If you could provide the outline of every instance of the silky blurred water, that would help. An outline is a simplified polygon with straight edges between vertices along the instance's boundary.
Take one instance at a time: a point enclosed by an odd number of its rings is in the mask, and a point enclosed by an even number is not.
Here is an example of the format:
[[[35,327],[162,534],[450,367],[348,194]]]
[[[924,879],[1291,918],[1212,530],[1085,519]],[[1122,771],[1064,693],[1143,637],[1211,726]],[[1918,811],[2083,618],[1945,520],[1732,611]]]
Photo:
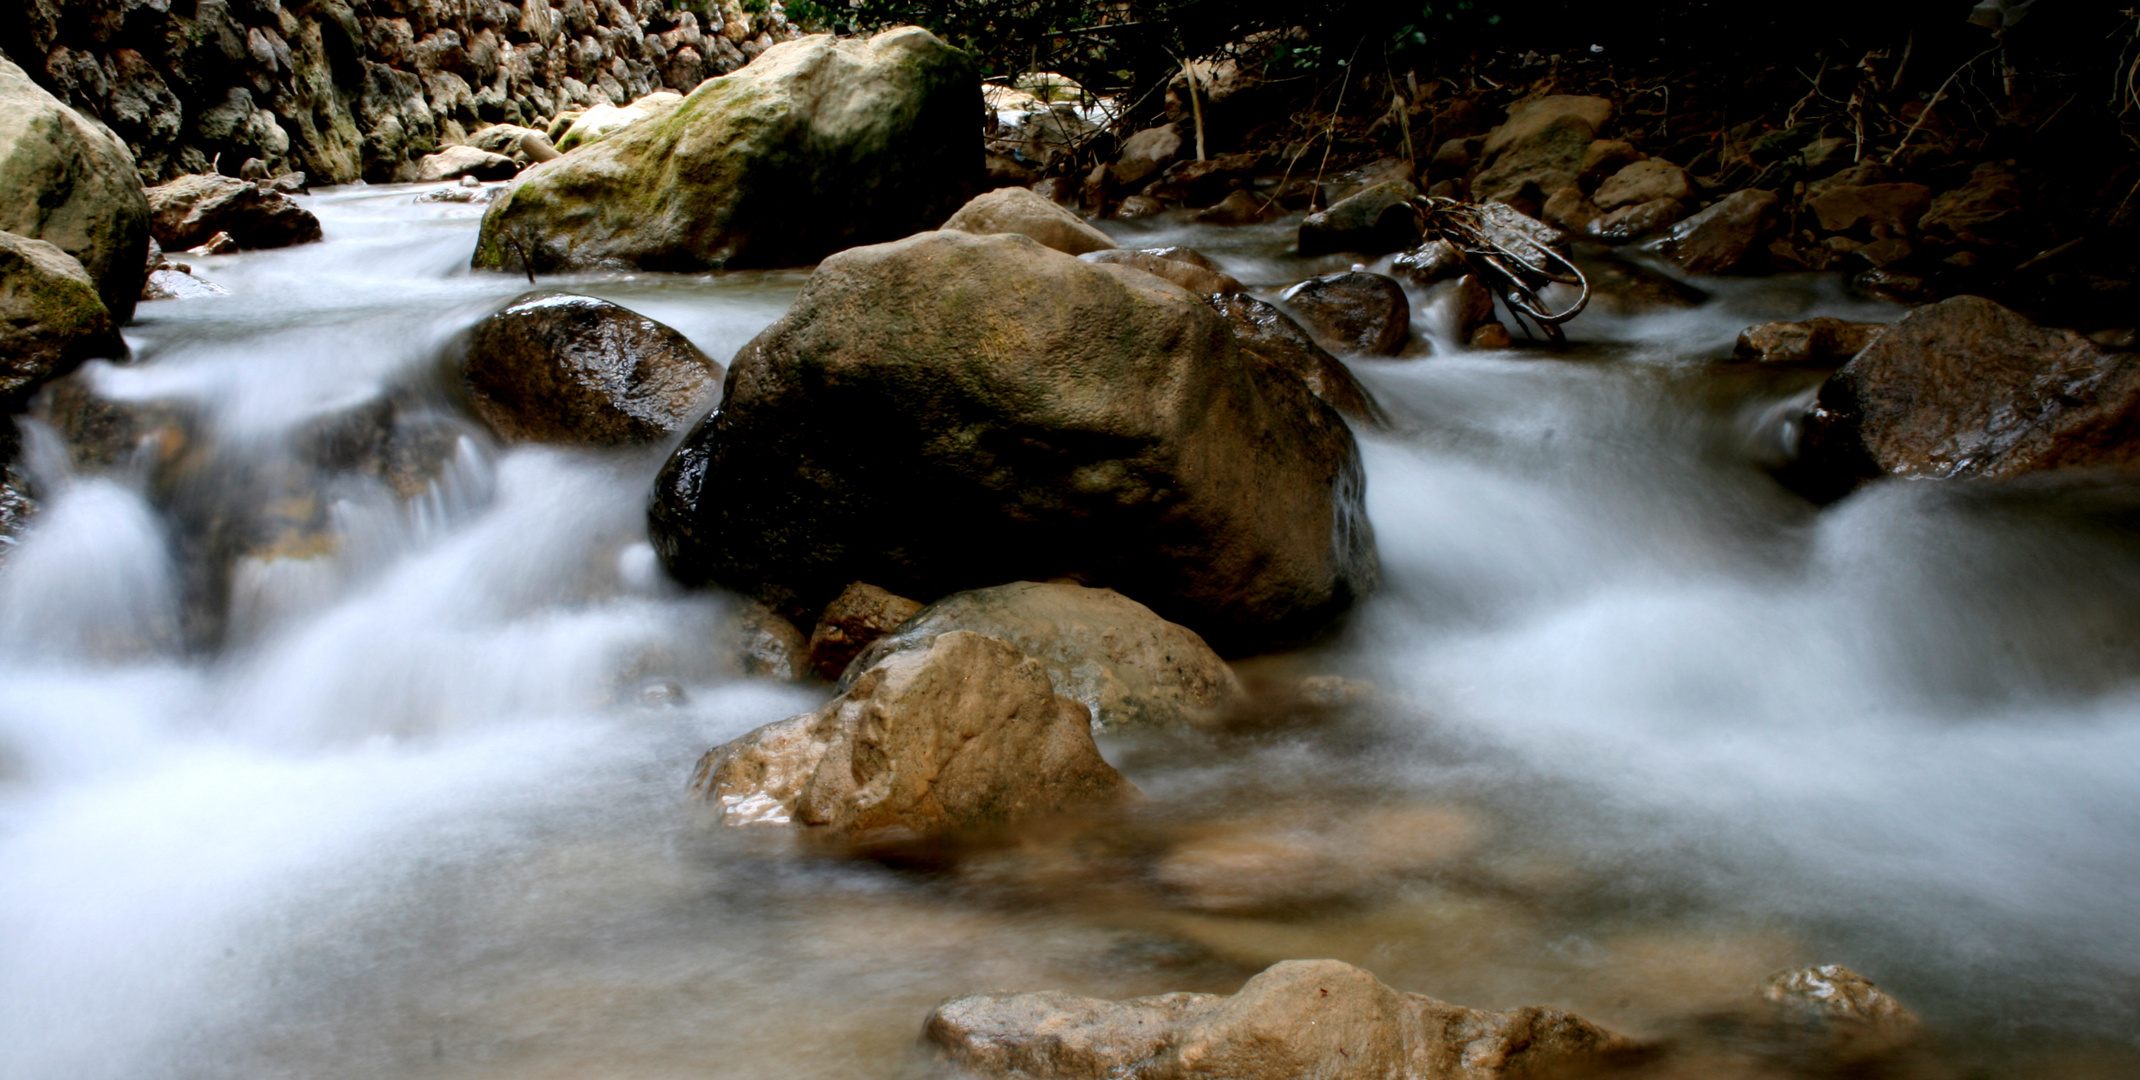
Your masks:
[[[479,206],[416,201],[419,187],[352,187],[311,196],[324,244],[195,261],[233,296],[146,304],[129,333],[136,360],[83,373],[102,397],[187,409],[205,480],[175,486],[138,461],[76,471],[33,429],[44,510],[0,571],[0,1067],[7,1078],[908,1076],[927,1067],[914,1042],[929,1006],[970,990],[1059,988],[1110,996],[1188,989],[1226,992],[1275,959],[1336,955],[1399,987],[1483,1007],[1556,1003],[1633,1033],[1690,1037],[1689,1019],[1737,1006],[1770,970],[1817,961],[1851,964],[1927,1016],[1951,1061],[1993,1075],[2119,1075],[2140,1036],[2140,695],[2140,491],[2101,478],[2003,486],[1884,484],[1820,511],[1770,479],[1816,373],[1719,364],[1748,322],[1815,314],[1895,318],[1818,278],[1712,283],[1701,307],[1643,315],[1586,314],[1567,354],[1459,350],[1422,295],[1416,357],[1348,360],[1393,419],[1361,437],[1387,586],[1322,646],[1243,665],[1269,708],[1226,736],[1103,745],[1150,798],[1134,819],[923,866],[841,861],[765,835],[718,832],[682,798],[693,759],[708,746],[819,703],[826,691],[743,678],[720,635],[735,598],[668,585],[645,542],[644,499],[665,452],[502,449],[465,417],[442,363],[469,324],[530,286],[466,268]],[[565,277],[540,284],[605,296],[676,327],[722,362],[786,308],[807,272]],[[447,433],[420,492],[301,463],[311,431],[382,401]],[[208,590],[226,611],[205,633],[185,609],[202,601],[200,523],[268,497],[322,499],[302,536],[249,552]],[[1191,243],[1259,289],[1344,265],[1282,257],[1287,224],[1227,230],[1167,219],[1112,227],[1132,244]],[[1306,674],[1353,679],[1350,708],[1301,708],[1284,690]]]

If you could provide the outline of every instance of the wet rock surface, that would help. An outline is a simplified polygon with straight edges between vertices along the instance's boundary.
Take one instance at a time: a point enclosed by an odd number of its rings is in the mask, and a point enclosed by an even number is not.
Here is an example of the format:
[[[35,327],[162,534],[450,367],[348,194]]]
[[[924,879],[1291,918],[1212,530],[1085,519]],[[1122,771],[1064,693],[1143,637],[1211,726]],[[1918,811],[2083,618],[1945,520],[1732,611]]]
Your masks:
[[[804,264],[847,246],[896,237],[936,225],[974,194],[981,179],[982,154],[971,136],[977,83],[970,58],[918,28],[904,28],[863,40],[815,36],[775,46],[743,71],[702,85],[669,110],[600,141],[529,171],[487,212],[474,260],[476,267],[542,271],[628,265],[657,271]]]
[[[2019,314],[1982,298],[1961,296],[1917,309],[1886,330],[1824,384],[1805,421],[1801,452],[1807,483],[1824,494],[1838,494],[1857,480],[1879,476],[2003,478],[2063,467],[2131,467],[2140,463],[2140,355],[2107,351],[2074,332],[2038,326]]]
[[[842,591],[822,612],[808,642],[810,665],[822,679],[838,680],[854,660],[877,641],[898,628],[922,609],[923,604],[863,582],[855,582]]]
[[[1374,255],[1417,247],[1421,238],[1417,218],[1407,201],[1419,192],[1408,182],[1400,180],[1379,184],[1352,195],[1319,212],[1308,215],[1300,225],[1296,247],[1303,256],[1350,250]]]
[[[1316,277],[1287,289],[1279,299],[1324,346],[1336,352],[1391,356],[1400,352],[1409,335],[1410,303],[1401,285],[1386,276],[1358,271]]]
[[[1069,576],[1114,588],[1204,636],[1222,651],[1258,646],[1317,629],[1371,587],[1378,573],[1360,501],[1359,461],[1349,428],[1299,380],[1242,355],[1225,323],[1202,299],[1145,273],[1084,262],[1018,236],[976,236],[947,230],[838,254],[820,265],[788,313],[737,354],[723,407],[688,437],[658,479],[649,532],[670,571],[686,583],[717,582],[758,597],[782,612],[814,612],[849,582],[861,579],[921,600],[995,583]]]
[[[949,1063],[976,1076],[1066,1080],[1122,1076],[1270,1080],[1310,1077],[1340,1080],[1487,1080],[1504,1077],[1577,1075],[1635,1051],[1634,1044],[1578,1017],[1546,1007],[1488,1013],[1393,990],[1365,970],[1334,960],[1293,960],[1273,965],[1230,996],[1181,993],[1113,1002],[1058,993],[970,995],[943,1004],[928,1016],[923,1036]]]
[[[693,421],[716,399],[724,370],[673,329],[610,302],[568,293],[541,291],[525,294],[474,326],[460,372],[475,412],[500,438],[510,441],[627,445],[671,437]]]
[[[1180,730],[1213,725],[1238,703],[1243,690],[1230,668],[1193,631],[1162,619],[1142,605],[1111,590],[1089,588],[1071,583],[1018,582],[954,594],[912,614],[894,632],[875,641],[850,670],[850,679],[890,654],[924,648],[946,632],[969,631],[1005,642],[1044,664],[1055,692],[1078,701],[1089,710],[1095,731]]]
[[[1112,248],[1108,250],[1091,252],[1082,256],[1086,261],[1133,267],[1171,282],[1190,292],[1205,295],[1242,293],[1244,287],[1239,281],[1209,265],[1207,260],[1200,262],[1158,254],[1161,249],[1143,250]]]
[[[1775,227],[1779,198],[1772,192],[1750,189],[1735,192],[1675,226],[1653,245],[1656,251],[1689,273],[1702,275],[1750,272],[1763,268],[1764,246]]]
[[[1241,350],[1303,381],[1316,396],[1355,422],[1375,424],[1382,422],[1382,410],[1343,362],[1326,350],[1298,323],[1273,304],[1242,293],[1211,297],[1210,303],[1225,318]]]
[[[1136,791],[1098,755],[1084,706],[1052,691],[1042,664],[1003,642],[966,631],[941,634],[927,648],[888,656],[855,679],[846,691],[818,711],[768,725],[709,752],[700,764],[692,789],[730,825],[781,824],[820,830],[856,844],[888,844],[999,826],[1038,816],[1113,805]]]
[[[147,190],[154,239],[167,250],[184,250],[206,243],[219,234],[228,235],[238,249],[273,248],[318,241],[322,234],[319,220],[290,197],[269,186],[214,174],[184,176]]]
[[[0,410],[18,411],[31,393],[50,379],[68,373],[89,358],[123,358],[128,351],[88,272],[71,256],[52,244],[0,231]]]
[[[1766,323],[1750,327],[1741,333],[1735,345],[1733,359],[1766,363],[1819,364],[1842,364],[1858,354],[1885,328],[1885,324],[1849,322],[1835,318],[1820,317],[1800,322]]]

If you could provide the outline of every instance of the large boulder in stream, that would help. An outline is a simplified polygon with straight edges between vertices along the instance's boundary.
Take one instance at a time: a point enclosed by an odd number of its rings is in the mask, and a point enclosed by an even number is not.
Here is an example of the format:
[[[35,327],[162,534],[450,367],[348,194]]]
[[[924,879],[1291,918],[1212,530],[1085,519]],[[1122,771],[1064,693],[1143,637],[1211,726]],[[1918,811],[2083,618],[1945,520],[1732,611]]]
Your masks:
[[[1210,295],[1208,301],[1227,321],[1241,350],[1303,381],[1316,396],[1354,421],[1379,426],[1386,421],[1381,409],[1344,363],[1322,347],[1307,330],[1276,306],[1244,293]]]
[[[693,782],[694,793],[716,807],[724,825],[797,825],[862,845],[894,843],[1010,824],[1025,818],[1118,802],[1136,791],[1096,750],[1083,705],[1054,692],[1040,663],[1001,641],[967,631],[938,636],[927,648],[887,656],[819,710],[767,725],[711,751],[702,759]]]
[[[1123,1076],[1160,1080],[1481,1080],[1592,1075],[1637,1049],[1630,1041],[1556,1008],[1527,1007],[1501,1012],[1472,1009],[1393,989],[1363,969],[1335,960],[1288,960],[1264,970],[1231,996],[1182,992],[1112,1002],[1058,992],[973,994],[939,1005],[925,1020],[924,1039],[964,1075],[1007,1080],[1097,1080]]]
[[[476,267],[546,272],[607,265],[678,271],[727,267],[807,264],[845,247],[903,236],[939,224],[978,189],[984,157],[972,127],[981,105],[973,60],[922,29],[907,27],[862,40],[817,35],[775,45],[739,72],[705,81],[679,104],[525,173],[487,211],[474,260]]]
[[[1916,309],[1885,330],[1823,384],[1805,420],[1798,468],[1808,492],[1822,498],[1841,494],[1861,479],[1880,476],[2005,478],[2059,467],[2140,467],[2140,354],[2108,351],[2072,331],[2041,327],[2021,315],[1981,297],[1960,296]]]
[[[78,261],[96,284],[98,295],[116,323],[130,320],[147,274],[148,208],[131,152],[111,131],[83,117],[33,82],[17,65],[0,55],[0,230],[51,243]]]
[[[1024,187],[1006,187],[979,195],[956,211],[941,227],[977,234],[998,234],[1013,233],[1026,236],[1050,248],[1073,255],[1110,250],[1117,246],[1113,239],[1066,208]]]
[[[270,185],[210,173],[184,176],[147,190],[154,239],[167,250],[182,250],[201,245],[220,233],[227,233],[241,249],[265,249],[314,242],[322,238],[322,227],[314,215],[285,194]]]
[[[475,413],[503,440],[596,445],[628,445],[670,438],[700,416],[715,396],[725,371],[674,329],[605,300],[561,292],[535,291],[522,295],[473,327],[461,371]]]
[[[100,357],[123,357],[127,350],[93,280],[79,262],[53,244],[0,232],[0,410],[15,411],[42,384],[79,366],[84,360]]]
[[[1211,724],[1239,701],[1243,689],[1230,667],[1193,631],[1160,618],[1148,608],[1112,590],[1088,588],[1071,583],[1026,581],[954,594],[919,611],[890,634],[876,640],[848,670],[850,681],[892,654],[927,648],[946,632],[969,631],[1005,642],[1044,664],[1054,690],[1087,706],[1096,731],[1144,729],[1178,730]]]
[[[1348,426],[1299,380],[1241,353],[1225,323],[1202,299],[1143,271],[1082,261],[1018,236],[941,231],[842,252],[820,264],[787,314],[737,353],[722,406],[687,438],[658,478],[649,532],[671,573],[687,583],[719,583],[753,596],[800,622],[857,579],[924,601],[1005,581],[1068,578],[1112,587],[1201,634],[1221,651],[1258,649],[1316,631],[1378,578],[1358,451]]]

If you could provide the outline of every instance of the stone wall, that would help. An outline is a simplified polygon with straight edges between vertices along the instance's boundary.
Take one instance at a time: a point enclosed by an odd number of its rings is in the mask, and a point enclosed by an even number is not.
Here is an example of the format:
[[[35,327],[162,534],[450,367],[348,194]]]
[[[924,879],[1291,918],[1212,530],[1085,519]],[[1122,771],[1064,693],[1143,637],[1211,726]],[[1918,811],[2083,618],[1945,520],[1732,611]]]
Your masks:
[[[231,175],[256,158],[272,173],[298,168],[323,183],[408,179],[414,160],[493,122],[540,124],[558,112],[600,103],[622,104],[656,89],[688,91],[705,78],[730,72],[776,42],[800,35],[775,2],[762,12],[746,12],[737,0],[0,0],[0,47],[55,95],[110,126],[132,147],[145,184],[214,168]]]

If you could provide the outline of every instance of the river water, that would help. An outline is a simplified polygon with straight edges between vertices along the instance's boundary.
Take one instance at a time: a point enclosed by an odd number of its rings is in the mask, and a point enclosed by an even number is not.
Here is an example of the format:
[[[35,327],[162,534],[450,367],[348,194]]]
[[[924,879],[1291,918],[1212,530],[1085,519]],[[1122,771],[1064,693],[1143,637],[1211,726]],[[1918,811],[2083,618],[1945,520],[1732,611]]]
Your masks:
[[[718,642],[734,598],[668,585],[644,540],[643,501],[664,453],[501,449],[464,418],[440,366],[456,335],[527,283],[466,270],[477,212],[396,186],[315,194],[324,244],[196,261],[232,297],[147,304],[128,334],[136,359],[83,373],[100,397],[187,409],[194,480],[174,484],[137,454],[104,469],[73,469],[48,428],[25,438],[47,505],[0,572],[0,1074],[22,1080],[229,1077],[896,1077],[927,1070],[914,1038],[931,1005],[970,990],[1060,988],[1103,996],[1232,988],[1276,959],[1332,956],[1364,965],[1394,986],[1480,1007],[1556,1003],[1621,1030],[1700,1048],[1773,970],[1845,962],[1926,1016],[1945,1060],[1980,1075],[2109,1076],[2140,1074],[2140,495],[2112,482],[1879,486],[1820,511],[1769,479],[1817,373],[1718,364],[1747,323],[1819,313],[1894,319],[1821,279],[1718,283],[1699,309],[1577,319],[1569,353],[1472,353],[1438,339],[1431,303],[1417,317],[1432,356],[1352,362],[1393,423],[1362,438],[1387,586],[1323,646],[1241,665],[1261,706],[1223,737],[1106,742],[1102,749],[1151,797],[1128,823],[1040,829],[1014,843],[919,866],[841,861],[765,833],[718,831],[682,797],[692,761],[708,746],[819,703],[826,690],[744,679]],[[806,272],[550,279],[667,321],[722,361],[784,310]],[[300,462],[312,433],[386,400],[443,446],[412,489]],[[1132,244],[1192,243],[1259,288],[1329,268],[1284,257],[1285,225],[1227,230],[1167,221],[1114,227]],[[200,522],[294,500],[305,527],[204,577]],[[223,601],[219,620],[189,615],[205,588]]]

